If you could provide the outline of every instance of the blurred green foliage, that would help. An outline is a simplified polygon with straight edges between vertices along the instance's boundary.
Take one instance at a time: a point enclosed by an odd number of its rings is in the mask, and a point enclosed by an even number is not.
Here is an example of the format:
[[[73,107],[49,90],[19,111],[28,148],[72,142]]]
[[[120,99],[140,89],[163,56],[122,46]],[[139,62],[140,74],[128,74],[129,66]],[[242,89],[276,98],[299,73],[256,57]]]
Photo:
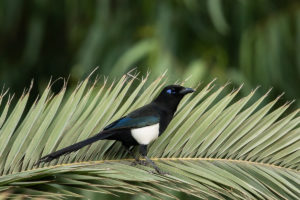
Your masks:
[[[32,91],[36,94],[48,83],[50,75],[54,78],[70,76],[70,84],[75,84],[97,66],[101,67],[98,73],[117,77],[135,67],[144,74],[149,70],[154,77],[168,69],[168,75],[172,81],[188,79],[193,83],[201,81],[207,82],[216,77],[223,83],[229,80],[236,85],[246,83],[243,92],[247,93],[258,85],[262,85],[261,94],[271,87],[275,88],[274,96],[286,91],[285,100],[299,99],[300,73],[300,2],[296,0],[254,0],[250,1],[242,0],[233,0],[229,1],[213,0],[200,1],[196,0],[141,1],[117,0],[92,0],[88,1],[72,0],[1,0],[0,6],[0,86],[10,87],[12,92],[21,93],[24,87],[28,85],[33,77],[36,83]]]

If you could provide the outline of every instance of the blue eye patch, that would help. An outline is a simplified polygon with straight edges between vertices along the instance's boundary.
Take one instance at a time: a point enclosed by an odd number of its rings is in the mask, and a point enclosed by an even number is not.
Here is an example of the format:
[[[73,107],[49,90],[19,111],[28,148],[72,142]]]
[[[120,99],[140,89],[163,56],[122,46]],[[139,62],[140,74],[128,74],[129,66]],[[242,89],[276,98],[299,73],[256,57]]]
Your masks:
[[[175,91],[171,89],[168,89],[166,92],[169,94],[175,94]]]

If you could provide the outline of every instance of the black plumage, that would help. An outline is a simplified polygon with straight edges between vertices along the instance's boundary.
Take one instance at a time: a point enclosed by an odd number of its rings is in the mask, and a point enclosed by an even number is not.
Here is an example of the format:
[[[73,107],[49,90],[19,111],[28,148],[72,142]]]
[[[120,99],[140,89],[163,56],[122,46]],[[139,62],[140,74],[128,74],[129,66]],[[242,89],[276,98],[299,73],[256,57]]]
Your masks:
[[[150,103],[136,110],[106,126],[101,132],[92,137],[47,155],[40,159],[37,164],[44,162],[49,162],[65,154],[78,150],[83,147],[99,140],[115,140],[120,141],[130,154],[133,156],[130,150],[130,147],[140,145],[140,154],[145,158],[147,163],[151,164],[155,168],[158,173],[162,173],[160,169],[147,156],[147,145],[152,141],[162,134],[169,124],[173,117],[181,100],[185,95],[194,91],[193,89],[184,87],[177,85],[169,85],[163,89],[156,99],[155,99]],[[135,158],[137,162],[142,163],[138,158]]]

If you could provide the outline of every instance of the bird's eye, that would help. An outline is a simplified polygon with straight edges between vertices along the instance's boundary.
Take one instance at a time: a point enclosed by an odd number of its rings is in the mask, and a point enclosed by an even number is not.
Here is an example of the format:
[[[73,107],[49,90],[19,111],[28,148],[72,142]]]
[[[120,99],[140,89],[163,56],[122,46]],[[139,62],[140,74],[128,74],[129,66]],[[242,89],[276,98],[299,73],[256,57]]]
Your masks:
[[[166,92],[169,94],[175,94],[176,93],[174,89],[168,89]]]

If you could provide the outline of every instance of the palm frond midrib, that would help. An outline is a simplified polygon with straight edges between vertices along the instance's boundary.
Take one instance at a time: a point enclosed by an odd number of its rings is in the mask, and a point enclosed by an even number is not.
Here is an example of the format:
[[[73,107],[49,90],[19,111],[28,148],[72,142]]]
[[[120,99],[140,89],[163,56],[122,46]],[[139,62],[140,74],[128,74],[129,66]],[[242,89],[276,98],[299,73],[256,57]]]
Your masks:
[[[181,162],[188,161],[205,161],[212,162],[216,161],[221,162],[226,162],[236,164],[241,164],[257,166],[261,166],[282,170],[287,170],[291,171],[295,173],[299,173],[300,171],[300,170],[287,167],[283,167],[278,165],[267,163],[242,160],[223,158],[209,158],[199,157],[195,158],[181,157],[171,157],[167,158],[151,157],[151,160],[156,161],[183,161]],[[22,171],[21,172],[27,172],[35,170],[44,169],[51,169],[66,166],[75,167],[79,165],[85,166],[92,165],[99,165],[105,163],[113,162],[114,163],[127,161],[132,162],[136,161],[132,158],[125,158],[121,159],[109,159],[105,160],[85,161],[57,164],[48,166],[40,167]],[[20,172],[16,172],[17,173],[11,173],[16,174]],[[6,175],[12,175],[8,174]]]

